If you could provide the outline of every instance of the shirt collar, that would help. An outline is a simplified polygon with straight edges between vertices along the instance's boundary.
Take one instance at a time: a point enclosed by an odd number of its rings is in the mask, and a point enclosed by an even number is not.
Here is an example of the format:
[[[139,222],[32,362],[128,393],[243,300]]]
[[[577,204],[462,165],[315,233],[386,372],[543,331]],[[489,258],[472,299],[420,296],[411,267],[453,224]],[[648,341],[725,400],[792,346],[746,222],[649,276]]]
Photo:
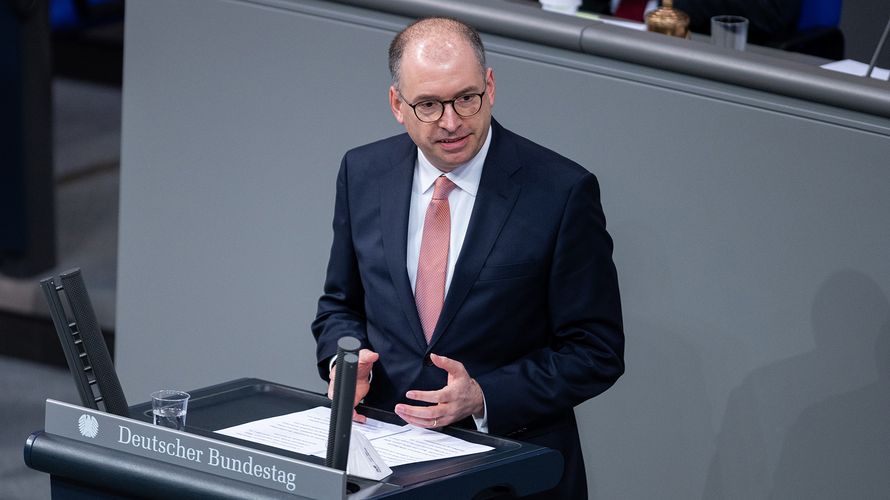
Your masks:
[[[492,130],[490,125],[486,139],[479,151],[473,158],[466,163],[457,167],[444,175],[463,191],[475,197],[479,186],[483,167],[490,145],[492,134]],[[421,194],[432,188],[437,178],[444,174],[429,162],[429,161],[418,147],[417,165],[415,171],[415,177],[418,181]]]

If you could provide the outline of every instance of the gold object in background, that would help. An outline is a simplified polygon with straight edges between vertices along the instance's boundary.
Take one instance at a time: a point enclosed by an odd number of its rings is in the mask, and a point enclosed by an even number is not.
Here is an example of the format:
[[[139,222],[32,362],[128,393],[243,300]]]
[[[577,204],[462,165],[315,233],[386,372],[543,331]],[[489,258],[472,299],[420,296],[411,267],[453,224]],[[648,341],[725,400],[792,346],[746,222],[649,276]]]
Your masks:
[[[647,30],[681,38],[689,38],[689,16],[685,13],[679,10],[673,8],[673,0],[663,0],[661,7],[649,13],[646,17]]]

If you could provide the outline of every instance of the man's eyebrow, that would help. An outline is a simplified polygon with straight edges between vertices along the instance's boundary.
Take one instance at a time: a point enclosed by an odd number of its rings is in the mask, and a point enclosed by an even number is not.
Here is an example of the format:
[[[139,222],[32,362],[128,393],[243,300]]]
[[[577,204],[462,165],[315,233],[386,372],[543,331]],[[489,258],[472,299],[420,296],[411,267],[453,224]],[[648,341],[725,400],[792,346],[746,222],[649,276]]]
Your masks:
[[[458,91],[451,99],[457,98],[464,95],[469,94],[476,94],[480,93],[475,85],[470,85]],[[415,98],[413,102],[419,102],[431,100],[451,100],[449,99],[441,99],[439,96],[430,94],[421,94]]]

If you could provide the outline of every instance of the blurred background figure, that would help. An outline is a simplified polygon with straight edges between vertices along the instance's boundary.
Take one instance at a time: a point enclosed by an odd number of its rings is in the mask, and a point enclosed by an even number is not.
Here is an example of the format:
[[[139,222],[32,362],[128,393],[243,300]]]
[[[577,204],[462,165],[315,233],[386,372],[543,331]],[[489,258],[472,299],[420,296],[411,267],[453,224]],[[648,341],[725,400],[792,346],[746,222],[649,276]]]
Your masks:
[[[746,17],[749,21],[748,41],[753,44],[771,47],[823,57],[827,59],[842,59],[844,55],[844,36],[839,28],[842,0],[674,0],[674,7],[690,15],[690,29],[695,33],[710,35],[710,18],[719,15],[736,15]],[[658,6],[655,0],[584,0],[580,9],[590,12],[612,15],[642,22],[646,13]]]
[[[674,6],[690,15],[691,28],[695,33],[710,34],[710,18],[719,15],[736,15],[746,17],[749,21],[749,42],[762,45],[774,40],[788,38],[796,31],[803,0],[675,0]]]

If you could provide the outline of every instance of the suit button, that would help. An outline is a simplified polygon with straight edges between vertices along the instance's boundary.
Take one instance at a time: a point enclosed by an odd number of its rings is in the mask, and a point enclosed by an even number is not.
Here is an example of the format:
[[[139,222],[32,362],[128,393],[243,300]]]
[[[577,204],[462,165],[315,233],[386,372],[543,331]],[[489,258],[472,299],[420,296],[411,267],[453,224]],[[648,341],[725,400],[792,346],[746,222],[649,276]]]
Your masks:
[[[428,355],[427,354],[424,358],[423,363],[426,366],[433,366],[433,363],[430,356]]]

